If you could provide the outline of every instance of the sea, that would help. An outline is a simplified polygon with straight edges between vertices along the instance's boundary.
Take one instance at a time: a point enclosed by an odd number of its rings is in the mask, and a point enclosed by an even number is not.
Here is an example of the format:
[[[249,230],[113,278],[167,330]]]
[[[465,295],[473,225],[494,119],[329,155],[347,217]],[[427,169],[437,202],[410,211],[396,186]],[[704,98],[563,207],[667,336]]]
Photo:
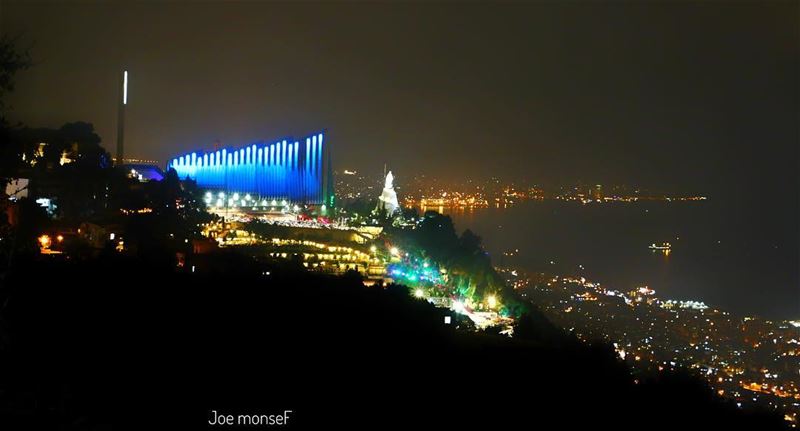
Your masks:
[[[532,272],[582,276],[615,290],[628,291],[641,286],[653,288],[660,299],[693,300],[743,316],[759,316],[771,319],[800,319],[800,282],[798,278],[798,238],[791,219],[788,223],[773,223],[768,213],[762,217],[742,214],[712,200],[671,202],[661,201],[583,203],[555,200],[522,202],[513,206],[441,211],[453,217],[457,232],[470,229],[482,238],[484,247],[496,265],[511,266]],[[649,249],[650,244],[671,243],[669,254]]]

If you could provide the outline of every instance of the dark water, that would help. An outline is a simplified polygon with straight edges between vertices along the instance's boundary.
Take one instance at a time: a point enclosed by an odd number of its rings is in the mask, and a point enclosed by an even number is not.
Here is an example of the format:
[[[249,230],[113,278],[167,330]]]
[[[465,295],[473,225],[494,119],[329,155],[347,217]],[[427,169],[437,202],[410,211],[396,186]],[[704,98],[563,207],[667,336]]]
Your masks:
[[[459,231],[469,228],[481,236],[494,262],[518,265],[529,270],[566,274],[580,274],[613,288],[626,291],[638,286],[649,285],[661,298],[698,300],[736,313],[774,318],[800,318],[800,293],[798,278],[798,238],[792,224],[779,216],[776,223],[770,213],[751,217],[722,208],[710,201],[673,203],[663,202],[599,204],[592,205],[555,201],[525,203],[506,209],[492,208],[450,213]],[[649,250],[648,244],[670,242],[673,248],[669,255]],[[517,257],[505,257],[502,252],[519,249]]]

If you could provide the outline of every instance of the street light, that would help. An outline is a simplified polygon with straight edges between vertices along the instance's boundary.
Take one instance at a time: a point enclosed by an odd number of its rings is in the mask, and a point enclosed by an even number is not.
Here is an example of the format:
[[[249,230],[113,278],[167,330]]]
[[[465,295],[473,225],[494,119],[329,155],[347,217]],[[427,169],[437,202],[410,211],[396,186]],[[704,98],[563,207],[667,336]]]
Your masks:
[[[41,235],[38,239],[39,242],[42,248],[49,248],[52,242],[50,236],[48,235]]]

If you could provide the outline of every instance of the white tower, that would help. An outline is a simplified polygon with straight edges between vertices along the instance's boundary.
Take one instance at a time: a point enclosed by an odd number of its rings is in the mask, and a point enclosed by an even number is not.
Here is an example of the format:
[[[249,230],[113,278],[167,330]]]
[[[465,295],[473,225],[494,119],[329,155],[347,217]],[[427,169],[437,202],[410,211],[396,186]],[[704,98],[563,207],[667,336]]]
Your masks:
[[[124,70],[121,79],[121,91],[118,109],[118,123],[117,138],[116,159],[116,163],[119,167],[123,165],[124,151],[124,136],[125,108],[127,104],[128,71]]]
[[[396,193],[393,187],[393,176],[390,170],[386,176],[383,190],[379,198],[377,210],[385,210],[387,217],[392,216],[400,207],[398,202]]]

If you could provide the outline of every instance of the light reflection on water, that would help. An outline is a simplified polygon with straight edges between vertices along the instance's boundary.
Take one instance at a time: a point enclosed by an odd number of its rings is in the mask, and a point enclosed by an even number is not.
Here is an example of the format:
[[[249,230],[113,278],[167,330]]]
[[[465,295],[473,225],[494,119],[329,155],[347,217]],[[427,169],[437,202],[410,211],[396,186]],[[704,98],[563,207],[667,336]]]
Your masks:
[[[504,208],[433,208],[453,217],[458,233],[469,228],[481,237],[495,264],[518,266],[527,270],[584,276],[624,291],[644,285],[654,288],[660,298],[700,300],[741,314],[758,314],[774,317],[800,317],[798,295],[797,244],[790,235],[766,231],[757,224],[737,219],[706,202],[670,203],[660,202],[583,205],[556,201],[531,201]],[[667,252],[649,249],[649,244],[670,242],[673,248]],[[503,255],[506,251],[519,249],[514,256]]]

